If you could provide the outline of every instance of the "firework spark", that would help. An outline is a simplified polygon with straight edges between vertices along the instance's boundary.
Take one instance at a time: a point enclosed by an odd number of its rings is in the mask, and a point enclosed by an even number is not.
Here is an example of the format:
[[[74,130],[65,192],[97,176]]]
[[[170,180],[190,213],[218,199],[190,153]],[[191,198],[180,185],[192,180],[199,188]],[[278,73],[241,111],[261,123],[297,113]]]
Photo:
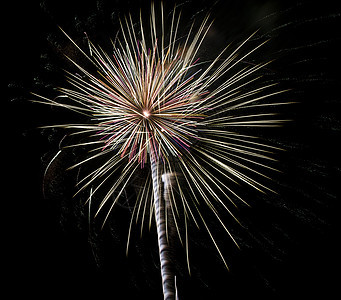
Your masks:
[[[278,126],[283,122],[273,113],[267,112],[266,108],[284,103],[271,103],[267,100],[283,91],[273,91],[274,84],[255,85],[262,79],[255,74],[269,62],[253,65],[244,63],[249,56],[265,43],[262,43],[248,51],[244,50],[252,35],[232,51],[227,46],[212,62],[200,61],[198,55],[201,46],[212,24],[206,16],[195,33],[193,23],[185,38],[179,34],[181,14],[174,9],[170,18],[169,35],[165,35],[166,29],[162,5],[160,23],[152,5],[148,32],[140,13],[139,27],[137,31],[131,16],[121,21],[121,39],[116,40],[110,53],[105,51],[89,42],[89,56],[70,39],[97,69],[94,75],[70,59],[78,69],[78,74],[66,73],[72,88],[59,88],[60,96],[55,99],[41,98],[38,102],[66,108],[87,116],[89,120],[83,124],[54,125],[74,130],[74,134],[83,136],[83,142],[66,147],[88,146],[90,150],[87,158],[77,163],[72,168],[103,158],[100,164],[78,182],[79,192],[89,188],[92,197],[115,176],[119,175],[104,195],[97,209],[97,213],[106,209],[105,221],[136,173],[148,165],[154,166],[154,171],[159,174],[173,174],[173,181],[168,204],[164,206],[166,219],[166,233],[169,216],[171,217],[180,241],[185,245],[187,260],[189,256],[187,224],[191,221],[205,228],[226,266],[226,261],[202,212],[209,210],[237,246],[221,216],[221,208],[238,222],[232,212],[238,201],[246,203],[231,187],[234,183],[242,183],[260,191],[270,190],[258,178],[268,178],[262,170],[271,169],[272,153],[276,148],[261,143],[254,136],[238,133],[238,127],[255,127]],[[133,223],[141,223],[141,235],[149,214],[149,227],[154,214],[158,214],[155,202],[155,195],[160,194],[160,186],[151,172],[145,180],[139,192],[132,215],[128,238],[127,249]]]

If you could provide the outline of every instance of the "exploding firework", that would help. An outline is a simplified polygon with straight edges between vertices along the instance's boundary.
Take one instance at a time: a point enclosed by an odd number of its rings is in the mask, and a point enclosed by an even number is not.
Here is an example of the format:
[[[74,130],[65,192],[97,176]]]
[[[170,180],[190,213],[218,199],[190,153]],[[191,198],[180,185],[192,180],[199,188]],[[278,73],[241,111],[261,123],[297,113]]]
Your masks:
[[[105,222],[136,173],[147,167],[150,171],[139,191],[132,214],[127,245],[128,249],[133,222],[141,222],[141,230],[149,219],[149,227],[155,214],[156,219],[162,268],[167,273],[167,258],[161,256],[162,249],[166,249],[168,233],[174,228],[186,251],[187,261],[189,261],[187,224],[192,221],[196,226],[205,228],[227,268],[227,263],[204,216],[209,211],[238,247],[221,215],[226,213],[238,222],[232,211],[239,202],[247,202],[233,190],[233,186],[240,183],[262,192],[270,190],[261,179],[269,179],[263,170],[271,170],[272,153],[276,148],[259,141],[255,136],[239,133],[239,127],[255,127],[278,126],[283,122],[267,109],[283,104],[270,102],[271,97],[284,92],[272,90],[275,84],[259,84],[262,78],[256,74],[270,62],[255,64],[247,63],[247,58],[265,43],[261,43],[250,49],[247,45],[253,35],[231,51],[229,46],[222,50],[216,58],[210,61],[200,61],[199,56],[201,46],[212,25],[207,15],[194,33],[194,22],[185,37],[179,34],[181,15],[175,8],[170,16],[170,27],[166,29],[162,4],[159,21],[152,3],[149,27],[145,25],[140,14],[140,26],[137,30],[130,15],[121,21],[121,37],[114,40],[112,51],[107,52],[89,42],[89,54],[82,50],[69,38],[72,42],[96,69],[95,73],[85,69],[74,61],[69,59],[79,70],[75,74],[66,72],[71,88],[59,88],[60,94],[56,99],[41,98],[38,102],[63,107],[86,116],[88,121],[83,124],[67,124],[53,126],[66,128],[82,138],[80,142],[66,147],[87,146],[90,155],[70,168],[76,168],[91,162],[96,167],[78,182],[79,192],[89,189],[89,203],[94,195],[107,188],[97,208],[97,212],[106,211]],[[163,175],[167,197],[162,198],[161,175]],[[164,286],[168,284],[167,274],[162,274]],[[163,291],[167,299],[167,287]]]

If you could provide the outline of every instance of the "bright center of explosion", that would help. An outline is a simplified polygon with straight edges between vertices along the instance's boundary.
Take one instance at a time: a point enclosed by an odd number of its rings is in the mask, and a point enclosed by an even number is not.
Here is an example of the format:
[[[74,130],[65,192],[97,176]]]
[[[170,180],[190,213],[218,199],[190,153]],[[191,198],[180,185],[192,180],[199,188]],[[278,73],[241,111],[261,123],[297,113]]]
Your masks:
[[[151,114],[148,110],[143,110],[143,115],[145,118],[149,118]]]

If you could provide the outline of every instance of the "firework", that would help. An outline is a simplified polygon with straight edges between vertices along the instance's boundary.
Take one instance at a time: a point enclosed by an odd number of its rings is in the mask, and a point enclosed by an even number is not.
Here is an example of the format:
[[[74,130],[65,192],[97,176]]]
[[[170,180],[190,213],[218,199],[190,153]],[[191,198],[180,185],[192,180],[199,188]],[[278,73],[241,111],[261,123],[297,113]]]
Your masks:
[[[255,127],[278,126],[283,122],[266,109],[284,103],[271,103],[268,99],[284,91],[273,91],[274,84],[258,85],[262,78],[255,74],[269,63],[245,64],[249,56],[265,43],[258,44],[249,51],[246,45],[254,36],[253,34],[233,50],[226,46],[213,61],[201,61],[198,55],[202,44],[212,24],[207,15],[194,33],[194,22],[185,37],[179,34],[181,14],[175,8],[170,17],[170,26],[166,29],[162,4],[159,21],[152,3],[149,26],[144,24],[141,14],[139,22],[140,26],[137,31],[130,15],[121,21],[121,38],[114,41],[112,51],[107,52],[89,42],[89,54],[82,50],[68,37],[96,68],[96,73],[92,73],[70,59],[78,69],[77,74],[66,72],[71,88],[59,88],[60,96],[54,99],[40,97],[39,102],[66,108],[86,116],[88,121],[83,124],[54,125],[68,129],[82,138],[82,142],[67,147],[88,146],[90,155],[70,168],[75,168],[93,161],[101,161],[97,166],[78,182],[78,192],[90,189],[89,201],[96,194],[110,184],[98,205],[96,215],[102,211],[106,211],[105,222],[136,173],[148,166],[150,172],[140,190],[133,211],[129,231],[127,250],[133,223],[140,222],[142,234],[144,224],[149,221],[149,227],[155,214],[157,228],[165,299],[173,299],[172,282],[167,265],[167,250],[169,231],[174,230],[185,248],[188,263],[189,257],[187,224],[192,221],[196,226],[205,228],[225,265],[225,259],[202,212],[210,211],[234,243],[238,246],[223,220],[221,214],[226,213],[238,222],[232,211],[238,202],[247,203],[231,187],[236,183],[242,183],[262,192],[269,190],[259,178],[268,178],[262,170],[271,169],[272,152],[276,149],[257,140],[254,136],[238,133],[239,127]],[[161,197],[161,175],[163,175],[166,197]],[[115,182],[110,183],[115,175]]]

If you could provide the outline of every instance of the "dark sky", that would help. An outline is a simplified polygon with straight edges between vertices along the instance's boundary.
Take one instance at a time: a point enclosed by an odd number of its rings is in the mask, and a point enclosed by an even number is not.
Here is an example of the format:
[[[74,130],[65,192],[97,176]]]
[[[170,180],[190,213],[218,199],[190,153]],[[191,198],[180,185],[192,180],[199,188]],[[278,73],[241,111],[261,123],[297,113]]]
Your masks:
[[[197,242],[193,237],[193,275],[189,277],[181,258],[178,266],[180,299],[226,299],[271,296],[273,300],[300,294],[305,300],[314,295],[333,295],[337,292],[339,253],[338,212],[337,207],[341,169],[339,160],[341,123],[340,116],[339,73],[340,11],[328,1],[316,4],[309,1],[193,1],[185,1],[184,20],[203,15],[208,10],[216,19],[211,38],[212,44],[205,46],[205,55],[209,55],[229,42],[239,42],[259,27],[259,37],[272,38],[263,55],[276,59],[270,71],[281,86],[292,89],[287,99],[298,102],[285,112],[294,120],[286,128],[266,133],[265,137],[274,144],[288,149],[279,159],[284,174],[275,178],[275,184],[280,195],[251,195],[253,209],[242,209],[240,213],[246,228],[233,227],[241,245],[241,250],[227,249],[232,271],[226,272],[213,249],[199,233]],[[52,187],[47,198],[43,198],[42,189],[44,167],[57,151],[62,132],[36,129],[42,125],[49,125],[57,116],[44,107],[28,102],[32,97],[29,92],[53,94],[52,87],[62,81],[63,58],[60,51],[72,53],[58,26],[80,41],[84,40],[84,31],[95,41],[104,43],[115,34],[118,27],[117,18],[131,10],[137,13],[140,6],[147,9],[150,1],[75,1],[12,1],[3,8],[2,45],[6,53],[2,57],[6,81],[3,114],[3,144],[4,185],[2,200],[3,237],[2,246],[5,250],[2,260],[5,267],[3,276],[11,295],[51,298],[54,295],[80,297],[95,295],[97,299],[104,295],[113,299],[161,299],[157,251],[154,232],[146,232],[142,241],[136,236],[136,244],[129,257],[124,256],[129,210],[118,209],[118,216],[103,231],[97,230],[89,237],[84,208],[72,195],[72,173],[64,173],[68,159],[58,161],[52,180]]]

